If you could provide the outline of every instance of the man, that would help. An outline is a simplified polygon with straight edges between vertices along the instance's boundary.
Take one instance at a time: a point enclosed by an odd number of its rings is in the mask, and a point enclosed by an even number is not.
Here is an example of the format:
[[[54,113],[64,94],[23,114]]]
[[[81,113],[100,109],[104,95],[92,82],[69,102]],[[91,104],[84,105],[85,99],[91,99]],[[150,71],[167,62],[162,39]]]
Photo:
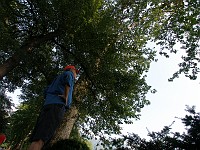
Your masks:
[[[72,102],[72,95],[74,83],[78,70],[73,66],[69,65],[64,68],[64,72],[56,77],[53,81],[49,86],[45,93],[45,100],[44,105],[41,112],[34,130],[33,131],[31,139],[31,144],[29,148],[29,150],[41,150],[41,149],[44,145],[44,144],[48,143],[53,136],[56,129],[59,125],[63,119],[66,108],[69,108]]]

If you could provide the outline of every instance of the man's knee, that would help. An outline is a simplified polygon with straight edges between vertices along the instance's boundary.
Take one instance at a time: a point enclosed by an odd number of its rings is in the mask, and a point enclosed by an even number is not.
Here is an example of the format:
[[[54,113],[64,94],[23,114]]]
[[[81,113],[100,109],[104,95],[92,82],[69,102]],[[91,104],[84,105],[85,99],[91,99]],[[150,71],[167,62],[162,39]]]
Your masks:
[[[41,140],[36,141],[32,142],[28,150],[41,150],[44,144],[45,143]]]

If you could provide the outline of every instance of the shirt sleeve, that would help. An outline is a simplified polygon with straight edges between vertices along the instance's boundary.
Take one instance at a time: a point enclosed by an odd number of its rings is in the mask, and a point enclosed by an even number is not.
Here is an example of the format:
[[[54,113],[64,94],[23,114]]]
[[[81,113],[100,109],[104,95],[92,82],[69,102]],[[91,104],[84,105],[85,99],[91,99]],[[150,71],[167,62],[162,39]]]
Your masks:
[[[73,76],[73,74],[69,72],[67,72],[64,78],[65,84],[69,86],[70,88],[73,84],[73,79],[74,81]]]

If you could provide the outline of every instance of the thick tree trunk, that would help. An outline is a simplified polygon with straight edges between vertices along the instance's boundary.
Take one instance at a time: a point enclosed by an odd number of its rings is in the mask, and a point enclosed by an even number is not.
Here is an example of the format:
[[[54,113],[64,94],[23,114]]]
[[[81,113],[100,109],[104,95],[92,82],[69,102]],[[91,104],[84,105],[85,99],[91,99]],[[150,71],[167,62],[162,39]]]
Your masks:
[[[64,118],[60,126],[56,131],[56,133],[54,137],[51,142],[51,145],[55,144],[58,141],[66,139],[69,139],[70,135],[71,132],[75,122],[77,120],[78,116],[78,108],[76,106],[72,106],[66,113]]]
[[[2,80],[4,76],[5,76],[16,67],[19,65],[20,61],[22,61],[23,58],[20,56],[23,56],[19,54],[24,53],[22,54],[26,53],[29,54],[34,48],[41,44],[50,40],[59,35],[59,31],[55,31],[57,32],[52,32],[48,34],[42,36],[34,37],[30,38],[25,44],[20,47],[19,51],[18,51],[15,53],[8,59],[2,64],[0,64],[0,80]]]
[[[65,116],[63,121],[62,122],[61,126],[57,129],[53,139],[51,141],[50,145],[52,145],[56,143],[58,141],[62,140],[69,139],[70,135],[71,132],[74,125],[74,124],[78,118],[79,113],[79,109],[78,107],[82,100],[83,99],[86,97],[88,91],[88,87],[89,85],[83,74],[79,79],[75,85],[73,95],[74,96],[73,100],[77,101],[72,103],[74,103],[68,111]]]

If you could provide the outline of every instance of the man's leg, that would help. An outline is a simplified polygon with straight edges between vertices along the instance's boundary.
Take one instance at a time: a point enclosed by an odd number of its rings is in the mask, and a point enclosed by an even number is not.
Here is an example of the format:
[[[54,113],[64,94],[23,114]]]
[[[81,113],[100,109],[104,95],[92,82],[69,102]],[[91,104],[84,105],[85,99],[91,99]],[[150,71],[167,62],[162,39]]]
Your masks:
[[[54,104],[52,105],[48,105],[43,107],[42,112],[41,112],[30,140],[32,142],[28,150],[41,150],[42,147],[47,144],[47,143],[52,137],[53,136],[56,129],[58,127],[64,116],[65,110],[65,106],[61,104],[56,105]],[[39,139],[41,140],[38,140]]]
[[[30,145],[28,150],[41,150],[44,144],[45,143],[41,140],[37,140],[39,141],[35,141],[30,144],[32,145]]]

